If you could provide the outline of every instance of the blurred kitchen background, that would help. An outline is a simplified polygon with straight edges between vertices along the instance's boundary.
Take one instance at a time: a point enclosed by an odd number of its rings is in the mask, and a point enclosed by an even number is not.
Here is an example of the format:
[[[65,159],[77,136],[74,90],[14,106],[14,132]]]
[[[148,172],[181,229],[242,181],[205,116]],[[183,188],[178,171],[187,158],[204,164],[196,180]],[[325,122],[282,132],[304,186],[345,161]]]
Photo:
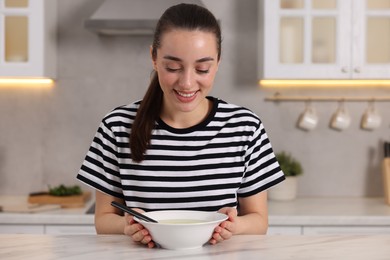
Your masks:
[[[75,178],[99,124],[104,115],[117,106],[130,103],[142,98],[147,87],[152,68],[149,52],[152,36],[101,36],[84,28],[84,21],[89,18],[103,1],[99,0],[65,0],[57,3],[57,58],[55,86],[51,88],[0,87],[0,195],[17,195],[47,189],[47,185],[70,184],[79,184]],[[329,128],[330,118],[339,106],[338,102],[312,102],[319,116],[319,125],[313,131],[304,131],[296,127],[298,117],[305,108],[306,102],[281,102],[265,101],[265,98],[279,92],[284,95],[321,96],[389,96],[390,88],[268,88],[260,88],[258,84],[263,66],[261,55],[264,38],[261,26],[260,0],[204,0],[203,2],[220,20],[223,35],[222,60],[212,94],[229,102],[247,107],[259,115],[264,124],[276,152],[287,151],[302,163],[304,174],[299,179],[298,197],[377,197],[383,195],[381,164],[383,157],[383,141],[390,141],[390,102],[376,102],[375,105],[382,117],[382,127],[371,131],[360,129],[361,116],[367,108],[368,102],[344,102],[352,118],[350,127],[342,132]]]

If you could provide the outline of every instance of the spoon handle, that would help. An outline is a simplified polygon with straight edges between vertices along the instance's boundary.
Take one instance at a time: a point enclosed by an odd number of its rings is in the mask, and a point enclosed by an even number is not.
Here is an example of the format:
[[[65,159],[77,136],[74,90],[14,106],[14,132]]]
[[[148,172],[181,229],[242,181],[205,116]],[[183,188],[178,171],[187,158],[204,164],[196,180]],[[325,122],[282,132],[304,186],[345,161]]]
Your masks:
[[[157,223],[157,221],[146,216],[138,212],[131,209],[126,206],[115,201],[112,201],[111,204],[113,206],[136,217],[143,220],[148,222],[152,222]]]

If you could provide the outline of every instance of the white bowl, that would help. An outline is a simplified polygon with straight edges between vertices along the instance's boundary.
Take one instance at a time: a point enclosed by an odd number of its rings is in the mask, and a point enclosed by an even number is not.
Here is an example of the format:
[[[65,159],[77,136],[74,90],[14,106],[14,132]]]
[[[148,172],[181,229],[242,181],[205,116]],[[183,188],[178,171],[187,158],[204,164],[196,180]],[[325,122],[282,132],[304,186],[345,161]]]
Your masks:
[[[166,210],[162,211],[153,211],[144,213],[144,215],[154,219],[160,223],[147,222],[136,217],[133,218],[145,227],[150,233],[154,242],[167,249],[172,249],[176,250],[181,249],[190,249],[199,248],[209,241],[213,233],[215,227],[228,218],[225,214],[214,212],[195,211],[185,210]]]

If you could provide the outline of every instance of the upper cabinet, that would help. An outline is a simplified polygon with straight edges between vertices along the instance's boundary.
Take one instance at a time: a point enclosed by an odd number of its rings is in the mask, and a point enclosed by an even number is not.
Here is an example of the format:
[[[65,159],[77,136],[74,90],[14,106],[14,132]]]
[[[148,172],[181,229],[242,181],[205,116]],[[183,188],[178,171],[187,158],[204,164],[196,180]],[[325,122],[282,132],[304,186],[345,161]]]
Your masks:
[[[0,0],[0,77],[41,77],[56,78],[56,15],[57,9],[55,0]]]
[[[261,37],[264,44],[260,57],[262,66],[262,79],[390,79],[390,0],[262,0],[260,20],[263,31]]]

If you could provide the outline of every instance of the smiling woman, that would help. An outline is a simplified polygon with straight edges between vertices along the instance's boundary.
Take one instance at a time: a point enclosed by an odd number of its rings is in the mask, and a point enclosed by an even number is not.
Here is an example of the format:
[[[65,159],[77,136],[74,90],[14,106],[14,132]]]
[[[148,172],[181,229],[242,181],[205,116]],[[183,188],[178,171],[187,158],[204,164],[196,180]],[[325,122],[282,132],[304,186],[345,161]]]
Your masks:
[[[227,239],[236,234],[265,234],[268,226],[267,197],[266,189],[284,180],[284,175],[276,159],[265,129],[259,117],[247,108],[228,103],[218,98],[209,96],[219,65],[221,50],[221,32],[218,22],[210,11],[200,6],[189,4],[178,4],[167,9],[158,22],[150,51],[154,70],[154,74],[144,98],[131,104],[116,108],[103,119],[77,177],[81,181],[97,189],[96,198],[95,222],[98,233],[124,233],[136,241],[151,247],[155,246],[152,235],[149,230],[128,215],[122,216],[121,211],[110,205],[112,201],[123,203],[137,211],[177,210],[218,211],[229,217],[215,228],[208,243],[214,244]]]

